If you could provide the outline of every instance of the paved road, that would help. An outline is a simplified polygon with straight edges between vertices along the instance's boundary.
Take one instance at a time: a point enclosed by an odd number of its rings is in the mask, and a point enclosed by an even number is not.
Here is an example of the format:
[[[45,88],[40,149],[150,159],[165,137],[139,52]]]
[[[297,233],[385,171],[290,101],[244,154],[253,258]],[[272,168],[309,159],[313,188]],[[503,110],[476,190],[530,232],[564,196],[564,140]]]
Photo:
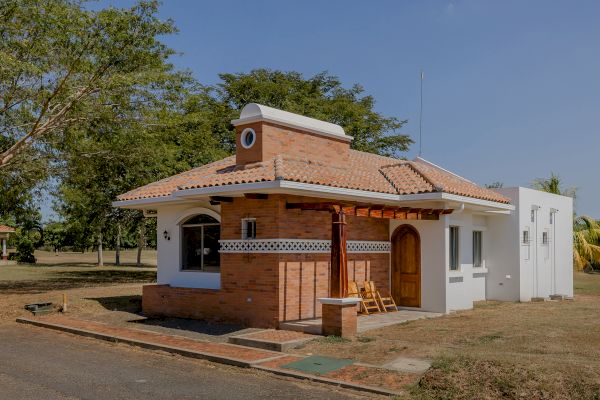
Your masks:
[[[41,399],[47,400],[62,399],[211,399],[244,400],[257,398],[288,399],[356,399],[359,395],[336,388],[283,379],[264,373],[210,363],[202,360],[193,360],[118,344],[113,344],[29,326],[10,324],[0,324],[0,400]]]

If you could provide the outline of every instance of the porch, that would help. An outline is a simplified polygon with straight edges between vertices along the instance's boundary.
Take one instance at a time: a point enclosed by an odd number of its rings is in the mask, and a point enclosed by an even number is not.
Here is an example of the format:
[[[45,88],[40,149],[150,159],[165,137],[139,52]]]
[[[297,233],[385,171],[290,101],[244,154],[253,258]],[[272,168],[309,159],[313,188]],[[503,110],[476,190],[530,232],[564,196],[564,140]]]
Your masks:
[[[397,312],[393,312],[364,315],[359,315],[357,319],[357,333],[361,334],[368,331],[421,319],[438,317],[444,315],[441,313],[429,312],[403,308],[399,307]],[[280,322],[279,329],[284,330],[295,331],[310,334],[320,335],[322,330],[322,322],[321,318],[314,318],[301,320]]]

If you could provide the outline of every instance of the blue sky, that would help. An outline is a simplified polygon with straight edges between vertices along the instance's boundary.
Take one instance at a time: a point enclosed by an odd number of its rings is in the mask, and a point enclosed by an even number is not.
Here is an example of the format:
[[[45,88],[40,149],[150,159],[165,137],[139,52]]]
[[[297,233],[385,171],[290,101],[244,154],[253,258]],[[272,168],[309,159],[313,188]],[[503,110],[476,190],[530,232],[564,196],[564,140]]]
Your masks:
[[[346,86],[359,83],[377,100],[376,111],[410,121],[402,131],[418,139],[419,69],[424,68],[423,157],[481,184],[500,181],[506,186],[528,186],[534,178],[549,176],[551,171],[559,174],[565,185],[578,187],[577,212],[600,217],[600,180],[597,174],[597,158],[600,153],[600,31],[600,1],[332,1],[197,1],[171,0],[162,4],[160,16],[174,20],[180,32],[164,41],[182,54],[172,59],[178,67],[190,69],[201,83],[215,83],[220,72],[243,72],[262,67],[303,72],[307,76],[323,71],[339,76]],[[129,1],[103,1],[99,4],[128,5]],[[406,157],[415,157],[418,147],[416,143]]]

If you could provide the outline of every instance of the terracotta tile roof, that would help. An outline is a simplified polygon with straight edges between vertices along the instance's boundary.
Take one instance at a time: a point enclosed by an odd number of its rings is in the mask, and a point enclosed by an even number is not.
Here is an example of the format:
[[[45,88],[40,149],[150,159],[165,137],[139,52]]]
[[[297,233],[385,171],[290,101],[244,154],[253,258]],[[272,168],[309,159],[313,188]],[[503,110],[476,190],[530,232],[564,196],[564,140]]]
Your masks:
[[[0,233],[10,233],[15,232],[15,228],[13,228],[9,226],[4,225],[0,225]]]
[[[263,162],[241,166],[235,166],[235,155],[144,186],[118,196],[118,200],[132,200],[167,196],[178,190],[268,181],[283,180],[391,194],[411,194],[435,192],[445,192],[470,197],[505,203],[510,203],[508,199],[490,190],[482,188],[467,180],[423,160],[407,161],[356,151],[350,149],[348,165],[343,167],[328,165],[316,162],[279,156]]]

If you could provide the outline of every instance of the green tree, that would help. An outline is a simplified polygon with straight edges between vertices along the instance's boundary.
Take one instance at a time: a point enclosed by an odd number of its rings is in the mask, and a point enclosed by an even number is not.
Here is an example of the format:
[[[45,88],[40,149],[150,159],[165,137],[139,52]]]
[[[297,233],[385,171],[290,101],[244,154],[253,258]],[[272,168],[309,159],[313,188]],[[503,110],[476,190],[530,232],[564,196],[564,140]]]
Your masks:
[[[555,194],[576,198],[576,193],[577,189],[573,187],[563,189],[561,179],[557,174],[551,173],[550,178],[539,178],[535,179],[532,183],[532,188],[542,191]]]
[[[204,97],[200,105],[207,108],[212,116],[211,130],[218,137],[220,146],[229,152],[234,152],[235,136],[230,121],[238,117],[241,110],[246,104],[254,102],[342,125],[348,135],[353,136],[352,147],[358,150],[385,155],[397,155],[402,152],[407,151],[412,141],[407,135],[401,135],[396,132],[407,122],[393,117],[386,117],[374,110],[375,101],[373,97],[365,94],[362,86],[356,84],[350,88],[345,88],[337,77],[324,72],[305,79],[300,73],[263,69],[259,69],[246,73],[231,74],[227,73],[219,74],[221,82],[205,89],[208,97]]]
[[[44,225],[43,236],[43,241],[45,246],[52,247],[56,251],[60,251],[66,244],[68,234],[64,223],[58,222],[52,222]]]
[[[170,21],[163,22],[156,17],[157,1],[141,1],[129,9],[108,8],[97,11],[86,9],[84,2],[73,0],[3,0],[0,4],[0,129],[3,139],[0,151],[0,168],[4,168],[27,149],[44,150],[44,144],[61,139],[62,133],[66,127],[81,123],[91,118],[97,110],[116,106],[106,101],[108,95],[130,92],[137,85],[152,85],[162,72],[171,67],[163,61],[173,52],[158,40],[158,36],[174,32],[175,28]]]
[[[573,227],[574,231],[573,238],[573,254],[575,267],[580,270],[593,268],[600,265],[600,223],[592,218],[585,216],[574,217]]]

